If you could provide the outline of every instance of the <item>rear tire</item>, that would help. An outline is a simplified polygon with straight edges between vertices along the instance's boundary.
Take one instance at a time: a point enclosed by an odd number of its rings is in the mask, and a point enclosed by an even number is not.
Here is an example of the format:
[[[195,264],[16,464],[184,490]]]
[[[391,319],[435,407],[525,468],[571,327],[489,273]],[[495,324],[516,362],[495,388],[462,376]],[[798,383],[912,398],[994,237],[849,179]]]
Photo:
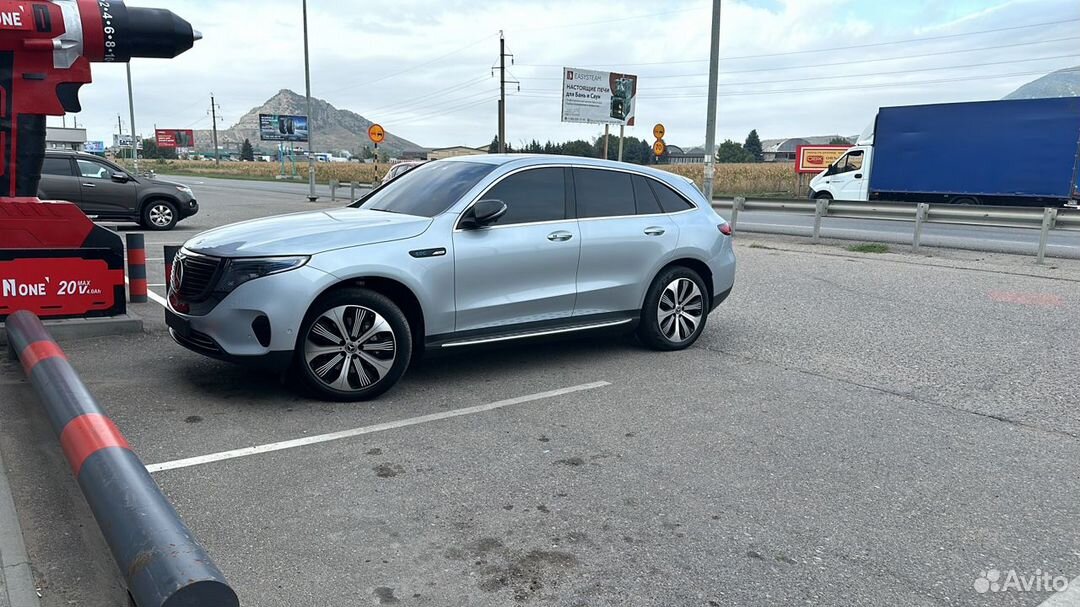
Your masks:
[[[161,231],[165,231],[173,229],[179,220],[179,216],[176,206],[172,202],[162,199],[150,200],[145,204],[142,210],[140,224],[148,230]]]
[[[693,270],[680,266],[674,266],[663,271],[655,278],[646,296],[637,333],[640,340],[648,347],[662,351],[682,350],[692,345],[698,338],[704,329],[710,307],[710,295],[702,278]]]
[[[407,319],[398,306],[385,295],[363,288],[350,288],[333,292],[315,302],[302,323],[294,358],[294,372],[312,392],[320,398],[341,401],[357,401],[375,398],[395,385],[409,365],[412,351],[412,335]]]
[[[952,204],[969,206],[974,205],[978,205],[979,203],[978,199],[971,197],[958,197],[948,201]]]

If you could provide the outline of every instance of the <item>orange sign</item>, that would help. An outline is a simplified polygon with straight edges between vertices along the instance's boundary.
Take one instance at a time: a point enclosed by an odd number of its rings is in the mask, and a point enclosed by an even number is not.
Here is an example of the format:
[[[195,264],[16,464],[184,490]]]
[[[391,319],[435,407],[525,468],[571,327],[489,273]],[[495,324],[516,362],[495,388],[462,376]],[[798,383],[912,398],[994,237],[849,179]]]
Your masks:
[[[654,137],[658,140],[662,140],[666,133],[665,127],[662,123],[658,123],[654,126],[653,131]]]
[[[844,145],[805,145],[796,147],[796,157],[795,172],[800,173],[819,173],[827,168],[847,151],[852,146]]]
[[[368,130],[368,135],[370,140],[376,144],[380,143],[384,140],[386,135],[385,131],[381,125],[377,124],[372,124]]]
[[[661,140],[657,140],[653,145],[653,149],[654,155],[658,157],[663,155],[666,149],[665,143]]]

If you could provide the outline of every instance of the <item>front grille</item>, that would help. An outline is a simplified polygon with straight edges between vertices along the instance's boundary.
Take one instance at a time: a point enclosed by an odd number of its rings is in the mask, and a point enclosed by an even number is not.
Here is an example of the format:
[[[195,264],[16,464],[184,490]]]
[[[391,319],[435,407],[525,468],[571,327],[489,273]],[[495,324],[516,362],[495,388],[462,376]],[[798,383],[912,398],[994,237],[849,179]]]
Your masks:
[[[186,336],[179,334],[176,330],[170,329],[170,333],[176,341],[193,350],[205,353],[213,354],[222,352],[220,346],[210,337],[202,333],[192,330]]]
[[[203,301],[209,297],[218,276],[222,260],[218,258],[200,255],[182,254],[177,257],[180,268],[179,285],[175,292],[183,301],[195,303]]]

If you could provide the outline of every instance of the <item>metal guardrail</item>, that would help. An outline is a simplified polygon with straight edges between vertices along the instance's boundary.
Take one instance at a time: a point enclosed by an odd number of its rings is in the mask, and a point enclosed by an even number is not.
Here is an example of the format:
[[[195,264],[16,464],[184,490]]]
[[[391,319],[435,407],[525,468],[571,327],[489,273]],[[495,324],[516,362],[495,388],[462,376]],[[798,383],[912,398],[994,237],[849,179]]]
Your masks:
[[[80,488],[127,583],[128,590],[137,607],[181,607],[189,606],[239,607],[237,596],[222,574],[182,521],[112,420],[106,416],[37,316],[27,311],[18,311],[6,318],[9,349],[18,358],[40,399]]]
[[[822,219],[827,217],[840,218],[909,221],[914,223],[912,246],[915,251],[920,250],[923,224],[936,223],[981,226],[1040,229],[1040,236],[1036,263],[1043,264],[1050,229],[1080,231],[1080,210],[1033,207],[985,206],[874,201],[870,202],[830,200],[749,200],[738,196],[732,200],[713,200],[713,207],[717,209],[731,209],[731,228],[736,228],[739,211],[788,212],[798,214],[812,214],[814,218],[812,242],[819,243]]]

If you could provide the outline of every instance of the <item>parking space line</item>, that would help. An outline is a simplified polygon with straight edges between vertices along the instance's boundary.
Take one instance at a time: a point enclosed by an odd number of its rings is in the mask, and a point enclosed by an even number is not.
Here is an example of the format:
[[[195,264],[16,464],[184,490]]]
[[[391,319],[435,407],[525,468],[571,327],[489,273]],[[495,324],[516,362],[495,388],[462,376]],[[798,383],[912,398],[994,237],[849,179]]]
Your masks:
[[[167,307],[167,302],[164,298],[157,294],[151,289],[147,289],[147,294],[149,298],[156,303],[164,307]]]
[[[476,406],[431,414],[342,431],[238,449],[148,465],[146,467],[150,473],[200,465],[225,460],[339,440],[372,433],[401,428],[489,411],[577,392],[609,386],[611,382],[597,381],[513,398]]]

